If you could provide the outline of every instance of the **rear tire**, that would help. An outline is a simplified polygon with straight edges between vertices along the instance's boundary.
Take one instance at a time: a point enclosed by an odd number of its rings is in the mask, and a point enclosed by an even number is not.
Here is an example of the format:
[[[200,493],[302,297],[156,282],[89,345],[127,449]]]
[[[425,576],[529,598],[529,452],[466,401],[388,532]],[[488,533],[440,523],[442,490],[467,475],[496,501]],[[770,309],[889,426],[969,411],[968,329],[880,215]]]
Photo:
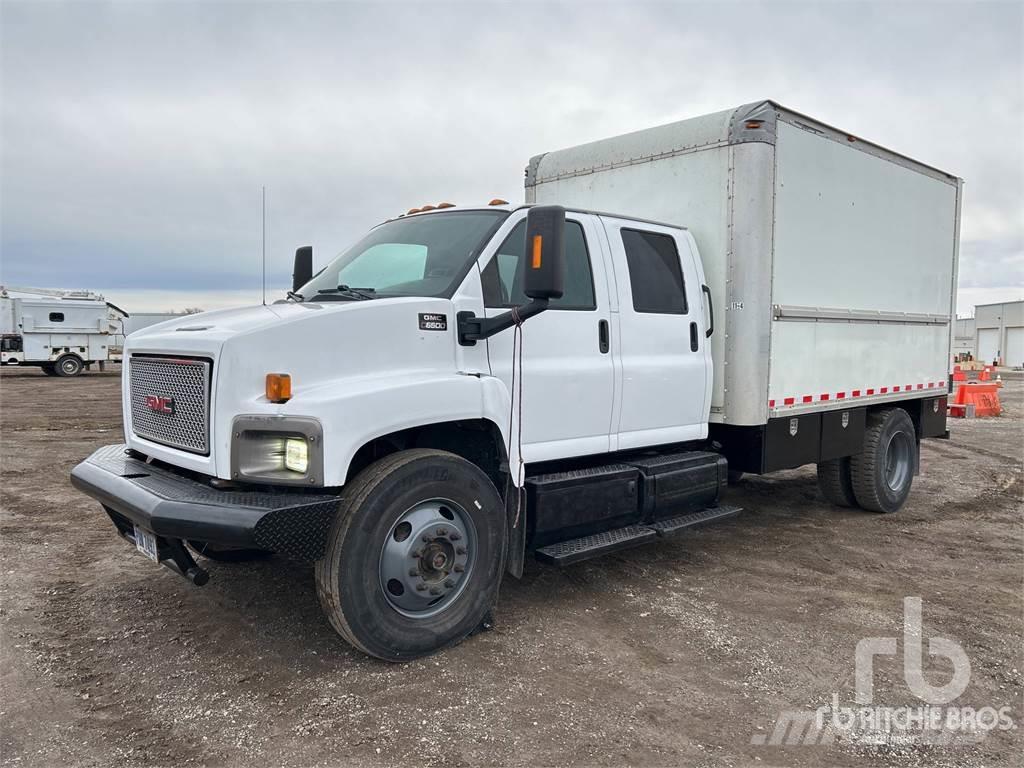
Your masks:
[[[449,452],[416,448],[392,454],[367,467],[344,490],[325,554],[315,565],[317,592],[323,609],[333,628],[358,650],[387,661],[403,661],[421,657],[460,642],[479,627],[495,603],[505,561],[507,543],[505,505],[490,479],[478,467]]]
[[[899,407],[868,413],[863,452],[850,458],[852,486],[858,505],[867,510],[885,513],[895,512],[903,505],[910,492],[917,463],[918,445],[914,426],[907,412]]]
[[[857,502],[853,488],[849,456],[837,459],[819,462],[817,466],[817,473],[819,488],[827,501],[837,506],[844,507],[857,507]]]
[[[192,551],[201,556],[219,562],[243,562],[268,558],[274,553],[259,549],[235,549],[219,547],[202,541],[188,540],[187,545]]]
[[[79,375],[82,371],[84,366],[81,359],[73,355],[64,355],[56,361],[55,370],[57,375],[63,377],[73,377]]]

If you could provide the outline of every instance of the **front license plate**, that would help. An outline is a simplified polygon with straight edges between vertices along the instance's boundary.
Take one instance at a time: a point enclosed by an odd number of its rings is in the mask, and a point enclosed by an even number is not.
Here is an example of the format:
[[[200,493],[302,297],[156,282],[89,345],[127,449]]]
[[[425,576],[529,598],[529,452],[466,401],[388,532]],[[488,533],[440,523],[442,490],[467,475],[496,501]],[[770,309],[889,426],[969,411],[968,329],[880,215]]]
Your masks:
[[[138,551],[155,562],[159,562],[157,546],[157,541],[155,535],[135,525],[134,530],[134,537]]]

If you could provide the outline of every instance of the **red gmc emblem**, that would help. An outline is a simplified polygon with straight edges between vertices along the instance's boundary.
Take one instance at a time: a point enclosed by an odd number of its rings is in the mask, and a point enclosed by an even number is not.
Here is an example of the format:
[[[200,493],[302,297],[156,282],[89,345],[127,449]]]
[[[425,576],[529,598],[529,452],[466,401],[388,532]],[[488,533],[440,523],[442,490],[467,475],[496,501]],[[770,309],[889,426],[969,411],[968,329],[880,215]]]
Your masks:
[[[144,401],[146,407],[153,412],[169,415],[175,415],[175,402],[173,398],[153,395],[147,395]]]

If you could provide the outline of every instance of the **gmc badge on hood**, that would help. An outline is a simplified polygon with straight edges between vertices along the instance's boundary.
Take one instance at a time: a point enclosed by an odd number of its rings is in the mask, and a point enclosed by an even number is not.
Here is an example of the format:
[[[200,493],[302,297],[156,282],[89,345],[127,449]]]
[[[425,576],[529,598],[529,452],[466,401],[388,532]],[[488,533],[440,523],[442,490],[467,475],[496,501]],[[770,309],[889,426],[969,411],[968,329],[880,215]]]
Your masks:
[[[447,331],[447,318],[445,314],[429,313],[419,313],[419,329],[429,331]]]

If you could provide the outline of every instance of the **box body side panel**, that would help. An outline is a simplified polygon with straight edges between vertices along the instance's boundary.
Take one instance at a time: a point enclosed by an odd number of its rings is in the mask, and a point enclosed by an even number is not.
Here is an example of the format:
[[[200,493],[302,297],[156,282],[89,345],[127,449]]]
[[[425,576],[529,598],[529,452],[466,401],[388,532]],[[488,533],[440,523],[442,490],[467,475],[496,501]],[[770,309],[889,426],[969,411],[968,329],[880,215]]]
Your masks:
[[[945,381],[950,343],[958,206],[957,185],[780,121],[776,151],[774,254],[771,283],[773,312],[768,399],[771,408],[807,409],[849,397],[898,398]]]

